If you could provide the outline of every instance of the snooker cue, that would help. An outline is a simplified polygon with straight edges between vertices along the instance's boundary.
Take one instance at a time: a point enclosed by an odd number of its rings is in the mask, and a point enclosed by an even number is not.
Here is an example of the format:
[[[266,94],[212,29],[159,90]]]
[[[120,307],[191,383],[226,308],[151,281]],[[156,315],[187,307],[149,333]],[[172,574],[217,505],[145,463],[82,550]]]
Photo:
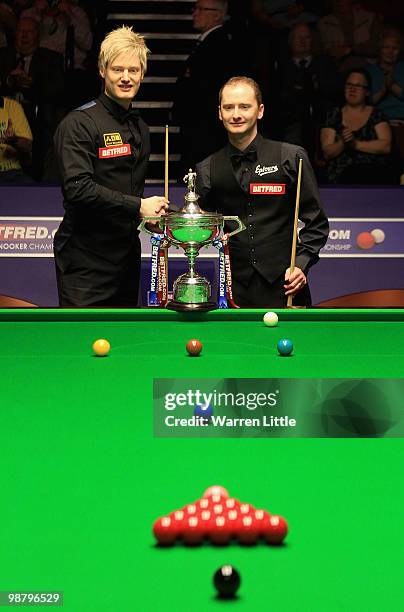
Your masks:
[[[164,172],[164,196],[168,201],[169,197],[169,183],[168,170],[169,148],[169,129],[167,124],[165,127],[165,141]],[[165,293],[163,289],[163,294],[161,306],[166,306],[167,302],[168,294],[168,246],[164,246],[162,249],[164,258],[164,263],[166,280]]]
[[[165,128],[165,163],[164,184],[164,195],[167,200],[168,200],[168,151],[168,125],[166,125]]]
[[[291,256],[290,265],[290,274],[292,274],[294,270],[295,266],[296,253],[297,239],[297,229],[299,212],[300,200],[301,179],[302,171],[302,158],[299,159],[298,178],[297,189],[296,194],[295,211],[293,231],[293,236]],[[287,299],[287,308],[292,307],[293,297],[292,295],[289,295]]]

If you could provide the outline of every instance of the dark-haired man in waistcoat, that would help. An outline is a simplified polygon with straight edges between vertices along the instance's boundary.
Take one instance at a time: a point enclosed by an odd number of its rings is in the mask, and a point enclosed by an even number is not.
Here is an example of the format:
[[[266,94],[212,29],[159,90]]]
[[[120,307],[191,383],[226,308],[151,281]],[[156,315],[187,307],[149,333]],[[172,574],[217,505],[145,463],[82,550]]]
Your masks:
[[[245,225],[246,230],[231,238],[229,243],[234,297],[237,304],[244,307],[285,307],[289,295],[293,296],[293,304],[303,306],[311,306],[311,299],[307,279],[309,268],[319,260],[318,253],[327,241],[329,225],[321,204],[316,180],[305,150],[295,145],[265,139],[258,133],[257,124],[264,112],[261,93],[257,83],[248,77],[234,77],[225,83],[219,94],[219,116],[228,134],[229,141],[226,146],[197,165],[197,177],[196,190],[201,197],[201,208],[210,211],[217,211],[225,215],[238,215]],[[300,232],[297,247],[295,267],[292,274],[289,269],[291,257],[299,159],[303,159],[299,219],[305,224]]]

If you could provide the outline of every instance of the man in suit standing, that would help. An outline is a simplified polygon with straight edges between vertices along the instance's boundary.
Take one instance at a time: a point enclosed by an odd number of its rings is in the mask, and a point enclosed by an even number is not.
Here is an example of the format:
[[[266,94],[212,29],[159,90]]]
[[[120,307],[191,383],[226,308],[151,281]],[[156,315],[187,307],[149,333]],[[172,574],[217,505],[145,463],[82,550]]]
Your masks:
[[[191,167],[224,144],[225,138],[217,116],[217,93],[225,81],[241,69],[237,62],[236,53],[230,34],[224,26],[227,10],[227,2],[223,0],[197,0],[193,10],[193,28],[201,33],[195,49],[186,62],[184,71],[177,84],[172,115],[174,122],[181,127],[181,152],[182,156],[181,175]]]
[[[225,215],[238,215],[247,229],[232,237],[229,242],[233,281],[233,294],[237,305],[245,307],[285,307],[288,295],[293,296],[295,305],[309,306],[311,301],[307,278],[309,268],[318,261],[318,253],[327,240],[328,232],[328,222],[322,207],[315,177],[306,153],[302,148],[286,143],[265,139],[258,133],[257,122],[263,117],[264,109],[261,92],[256,82],[246,77],[236,77],[229,80],[220,91],[219,115],[228,136],[228,144],[223,148],[197,165],[196,191],[202,198],[201,205],[204,210],[217,211]],[[296,257],[296,266],[292,272],[289,268],[291,256],[299,158],[303,163],[299,217],[304,224],[304,228],[300,231]]]
[[[143,37],[124,26],[109,33],[102,42],[99,57],[99,71],[104,83],[104,91],[97,99],[69,113],[59,126],[55,136],[55,148],[61,173],[65,212],[64,218],[55,236],[54,248],[60,307],[137,307],[140,275],[141,247],[137,228],[141,217],[159,215],[168,208],[168,201],[162,196],[142,197],[150,152],[149,130],[131,104],[138,91],[146,70],[148,50]]]
[[[39,47],[39,25],[34,19],[23,17],[18,21],[14,45],[0,49],[0,76],[2,93],[20,102],[28,119],[34,137],[33,154],[33,173],[36,179],[42,179],[44,161],[52,143],[53,135],[57,126],[64,114],[63,100],[64,94],[64,83],[63,60],[61,55],[53,51]]]
[[[289,35],[289,56],[286,62],[282,62],[279,69],[280,91],[280,108],[281,138],[287,142],[302,146],[309,154],[310,159],[314,161],[320,127],[330,109],[337,105],[342,94],[343,88],[340,76],[333,61],[329,57],[315,53],[312,29],[306,24],[302,23],[294,26]]]

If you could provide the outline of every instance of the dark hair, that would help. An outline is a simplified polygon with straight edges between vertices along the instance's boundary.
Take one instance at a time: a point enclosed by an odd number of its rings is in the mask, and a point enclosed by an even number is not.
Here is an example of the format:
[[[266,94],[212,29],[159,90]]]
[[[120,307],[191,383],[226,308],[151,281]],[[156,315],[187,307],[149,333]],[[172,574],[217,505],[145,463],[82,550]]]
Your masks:
[[[248,85],[253,89],[259,107],[262,103],[262,94],[259,86],[257,82],[251,78],[246,76],[236,76],[229,79],[221,88],[219,94],[219,107],[221,104],[222,94],[225,87],[228,86],[235,86],[241,83]]]
[[[344,78],[344,85],[345,85],[349,78],[353,73],[360,74],[364,77],[368,91],[370,91],[372,87],[372,79],[370,74],[366,69],[362,68],[352,68],[347,72],[345,73]]]

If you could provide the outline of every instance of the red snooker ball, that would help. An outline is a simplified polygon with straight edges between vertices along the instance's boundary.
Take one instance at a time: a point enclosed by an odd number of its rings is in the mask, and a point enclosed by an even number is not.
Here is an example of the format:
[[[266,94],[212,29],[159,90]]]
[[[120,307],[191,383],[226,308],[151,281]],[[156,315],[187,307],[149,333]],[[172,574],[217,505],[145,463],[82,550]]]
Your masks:
[[[278,515],[273,515],[264,521],[263,534],[264,537],[269,544],[281,544],[286,536],[288,531],[288,526],[286,520],[282,517]]]
[[[219,496],[225,498],[229,498],[229,494],[227,490],[223,487],[219,485],[215,485],[208,487],[205,491],[203,495],[203,498],[209,498],[213,496]],[[215,500],[216,503],[220,500]]]
[[[186,345],[186,349],[189,355],[192,356],[197,356],[201,353],[202,349],[202,344],[199,340],[195,339],[190,339]]]
[[[167,516],[165,516],[156,520],[153,526],[153,533],[159,544],[168,546],[174,544],[178,536],[178,531],[172,518]]]
[[[375,239],[373,235],[369,232],[362,232],[357,236],[356,240],[358,247],[362,249],[368,249],[372,248],[375,244]]]

